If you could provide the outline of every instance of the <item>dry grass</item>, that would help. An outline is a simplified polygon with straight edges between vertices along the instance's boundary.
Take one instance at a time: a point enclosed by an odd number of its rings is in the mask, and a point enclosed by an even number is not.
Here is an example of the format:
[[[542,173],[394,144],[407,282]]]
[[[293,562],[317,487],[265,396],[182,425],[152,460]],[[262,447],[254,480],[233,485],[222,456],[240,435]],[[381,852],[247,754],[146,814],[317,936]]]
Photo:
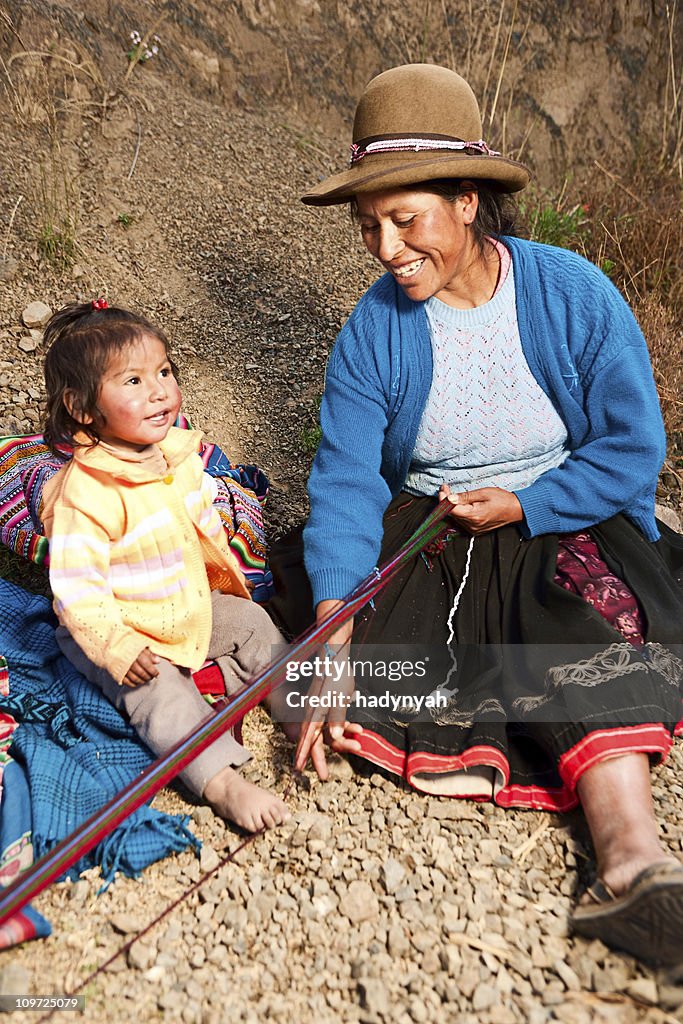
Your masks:
[[[677,167],[672,166],[659,173],[644,162],[634,168],[628,179],[601,171],[593,180],[588,206],[585,238],[586,254],[600,265],[606,260],[613,264],[609,274],[632,305],[649,345],[670,446],[670,459],[680,473],[683,468],[683,250],[683,192]]]
[[[662,120],[661,166],[671,166],[683,182],[683,69],[678,58],[680,50],[675,44],[680,32],[678,0],[666,4],[667,34],[668,49],[667,70]]]
[[[48,51],[27,49],[14,31],[21,48],[4,59],[0,56],[0,82],[17,129],[29,140],[38,168],[27,191],[27,205],[31,211],[30,223],[35,229],[35,241],[38,253],[58,270],[67,270],[76,260],[79,208],[78,154],[72,139],[75,119],[80,124],[83,118],[98,118],[104,108],[106,89],[96,64],[73,39],[56,44]],[[3,14],[3,19],[14,32],[9,15]]]
[[[662,305],[656,297],[650,295],[637,305],[635,311],[649,346],[656,380],[660,396],[667,435],[683,449],[683,325],[670,309]]]
[[[677,169],[672,167],[659,172],[644,158],[627,174],[618,175],[599,164],[589,187],[585,189],[589,230],[587,234],[588,255],[599,263],[605,256],[615,263],[613,278],[630,302],[638,303],[653,294],[680,316],[683,312],[683,191]]]
[[[579,251],[607,273],[633,308],[648,343],[669,443],[669,452],[663,478],[663,489],[679,503],[683,495],[683,189],[676,162],[669,162],[664,170],[658,170],[656,160],[642,158],[626,174],[597,163],[592,176],[564,184],[559,194],[553,196],[530,189],[521,202],[522,230],[536,239]]]

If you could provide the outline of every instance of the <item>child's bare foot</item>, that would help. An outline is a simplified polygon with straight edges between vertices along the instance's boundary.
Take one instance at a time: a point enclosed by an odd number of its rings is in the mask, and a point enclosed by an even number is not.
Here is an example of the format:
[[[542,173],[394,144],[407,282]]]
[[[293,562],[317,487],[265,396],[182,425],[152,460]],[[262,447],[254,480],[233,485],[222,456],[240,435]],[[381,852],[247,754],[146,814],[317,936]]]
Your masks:
[[[278,797],[244,779],[237,771],[227,766],[214,776],[205,787],[203,797],[217,815],[231,821],[247,831],[256,832],[264,828],[271,828],[283,823],[291,816],[287,805]]]

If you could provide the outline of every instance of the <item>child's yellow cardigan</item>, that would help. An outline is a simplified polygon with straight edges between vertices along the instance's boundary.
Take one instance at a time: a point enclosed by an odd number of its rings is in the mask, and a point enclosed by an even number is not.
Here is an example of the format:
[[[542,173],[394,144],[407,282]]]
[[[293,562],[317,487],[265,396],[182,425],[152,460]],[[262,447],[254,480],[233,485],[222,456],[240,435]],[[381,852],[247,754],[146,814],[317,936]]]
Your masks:
[[[159,446],[169,464],[168,472],[162,478],[140,463],[123,461],[99,446],[76,447],[72,460],[45,485],[43,521],[50,549],[50,576],[56,615],[89,658],[120,682],[145,646],[177,665],[197,670],[206,659],[212,624],[210,589],[217,589],[249,599],[244,578],[231,551],[218,513],[213,506],[213,487],[197,453],[201,433],[173,428]]]

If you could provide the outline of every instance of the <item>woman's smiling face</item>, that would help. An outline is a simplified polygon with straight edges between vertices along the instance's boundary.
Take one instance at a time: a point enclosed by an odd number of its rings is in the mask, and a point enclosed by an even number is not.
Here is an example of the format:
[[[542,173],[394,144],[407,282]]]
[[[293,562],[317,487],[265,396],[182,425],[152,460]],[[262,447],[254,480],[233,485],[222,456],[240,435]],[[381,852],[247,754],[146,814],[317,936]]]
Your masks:
[[[369,252],[393,275],[408,297],[415,301],[423,301],[434,296],[451,305],[462,305],[462,287],[479,255],[468,228],[476,215],[478,200],[476,190],[468,191],[466,185],[461,195],[451,201],[431,192],[400,189],[361,194],[356,196],[356,209],[362,238]]]

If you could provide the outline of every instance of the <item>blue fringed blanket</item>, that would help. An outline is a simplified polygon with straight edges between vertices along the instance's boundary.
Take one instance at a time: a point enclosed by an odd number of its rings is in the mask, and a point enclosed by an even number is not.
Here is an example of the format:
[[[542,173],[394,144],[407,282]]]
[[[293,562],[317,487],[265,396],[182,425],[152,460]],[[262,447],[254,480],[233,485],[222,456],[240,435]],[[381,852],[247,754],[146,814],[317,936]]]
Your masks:
[[[9,677],[9,695],[0,695],[0,709],[20,723],[13,736],[10,755],[25,774],[30,797],[32,842],[35,858],[44,854],[100,808],[152,763],[153,757],[113,706],[61,655],[54,638],[55,622],[48,600],[0,579],[0,652],[6,659]],[[105,882],[110,881],[117,870],[131,876],[172,852],[200,845],[187,827],[186,817],[165,815],[146,806],[139,809],[69,871],[72,877],[89,867],[100,864]],[[12,813],[12,790],[7,774],[0,807],[1,825]]]

